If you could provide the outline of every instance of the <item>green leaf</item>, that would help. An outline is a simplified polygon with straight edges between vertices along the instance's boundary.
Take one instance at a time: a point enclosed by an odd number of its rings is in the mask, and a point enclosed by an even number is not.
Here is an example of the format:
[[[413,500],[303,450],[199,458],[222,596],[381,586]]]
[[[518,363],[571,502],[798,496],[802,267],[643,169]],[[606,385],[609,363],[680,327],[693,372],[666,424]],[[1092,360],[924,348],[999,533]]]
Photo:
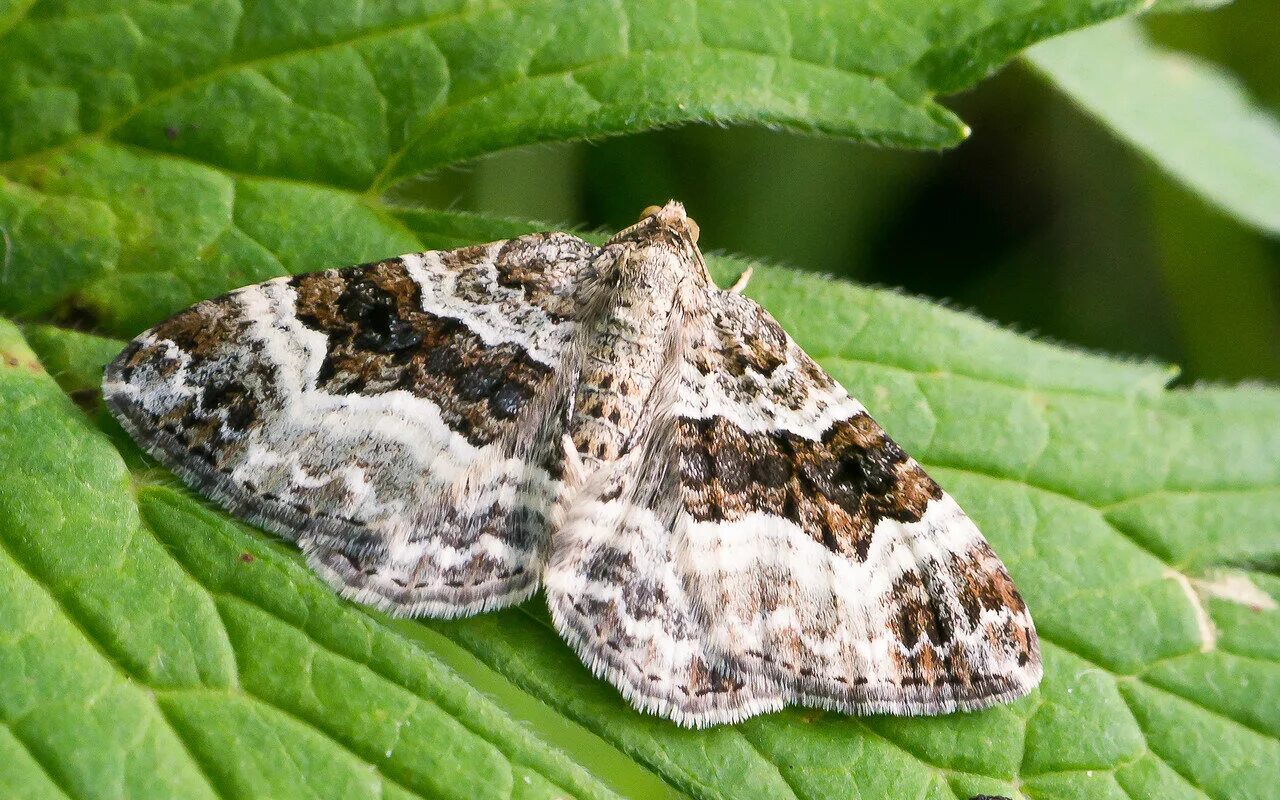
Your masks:
[[[1280,235],[1280,121],[1255,104],[1239,81],[1216,66],[1151,44],[1136,21],[1119,20],[1045,41],[1026,52],[1030,63],[1102,124],[1188,188],[1237,219],[1272,235]]]
[[[0,283],[0,314],[58,316],[122,335],[135,332],[160,309],[174,311],[229,285],[259,280],[300,265],[336,264],[403,249],[411,239],[381,212],[381,194],[409,176],[507,147],[549,140],[586,138],[683,122],[751,122],[886,144],[940,148],[960,141],[966,129],[933,96],[967,87],[1033,41],[1128,11],[1140,0],[1030,0],[921,2],[702,0],[517,0],[482,4],[426,0],[373,6],[352,0],[241,6],[233,0],[157,3],[150,0],[99,1],[37,12],[20,3],[11,7],[9,30],[0,32],[0,198],[0,223],[8,246]],[[169,264],[194,257],[204,266],[197,275],[173,276]],[[351,234],[335,238],[333,227],[354,222]],[[306,221],[288,217],[300,207],[310,208]]]
[[[102,770],[116,774],[132,796],[218,791],[234,795],[310,791],[346,796],[373,785],[428,796],[500,794],[523,777],[584,797],[608,792],[581,769],[609,775],[623,757],[570,744],[568,757],[548,746],[579,724],[685,793],[698,797],[828,797],[855,789],[863,796],[967,797],[979,793],[1054,797],[1161,796],[1264,798],[1280,775],[1280,715],[1256,698],[1280,691],[1280,580],[1265,572],[1280,560],[1280,393],[1266,389],[1163,390],[1169,368],[1112,361],[1038,343],[922,301],[778,269],[758,268],[750,290],[971,510],[1024,590],[1044,638],[1047,678],[1037,694],[1005,708],[935,719],[852,718],[811,712],[784,712],[730,728],[691,732],[632,712],[608,685],[591,677],[550,628],[540,603],[458,622],[390,622],[336,599],[291,551],[209,509],[147,464],[86,392],[119,342],[42,324],[26,328],[39,361],[10,327],[3,342],[0,398],[8,411],[0,422],[0,516],[5,656],[15,662],[0,672],[3,714],[26,768],[79,797]],[[519,225],[415,210],[394,213],[416,248],[510,235]],[[504,719],[500,707],[521,707],[513,698],[483,699],[489,668],[544,704],[524,728]],[[86,764],[59,742],[67,724],[94,741],[98,762]],[[1232,602],[1213,590],[1225,577],[1255,591]],[[720,260],[714,268],[721,279],[735,275],[742,263]],[[127,783],[156,774],[172,783],[154,787]],[[448,641],[475,657],[475,663],[449,652]],[[85,697],[111,697],[109,713]]]
[[[27,158],[101,138],[198,159],[243,173],[284,176],[380,190],[409,175],[502,148],[538,141],[595,136],[690,121],[756,122],[880,143],[935,148],[957,143],[964,126],[932,96],[965,88],[1033,41],[1132,9],[1138,0],[1076,0],[1045,5],[1035,0],[921,2],[690,0],[516,0],[484,4],[430,0],[371,5],[355,2],[256,3],[244,8],[233,0],[201,0],[179,4],[115,0],[20,18],[26,4],[12,5],[0,52],[7,69],[0,79],[0,159]]]
[[[986,712],[928,719],[860,718],[792,711],[697,733],[636,713],[586,671],[550,628],[541,603],[452,623],[391,620],[336,598],[288,548],[208,507],[144,457],[100,407],[100,368],[128,337],[180,307],[246,282],[406,252],[511,236],[529,225],[412,207],[380,192],[408,175],[506,146],[627,131],[682,121],[758,122],[870,141],[933,147],[955,142],[963,128],[933,97],[971,84],[1028,42],[1132,8],[1133,2],[859,2],[399,3],[69,2],[0,4],[0,131],[0,310],[19,321],[0,324],[0,791],[10,797],[653,797],[680,792],[697,797],[1267,797],[1280,779],[1280,708],[1261,699],[1280,692],[1280,458],[1280,392],[1267,388],[1166,390],[1171,368],[1073,353],[916,299],[760,266],[750,289],[953,492],[980,523],[1024,590],[1044,638],[1047,679],[1031,698]],[[719,258],[717,277],[731,279],[745,264]]]

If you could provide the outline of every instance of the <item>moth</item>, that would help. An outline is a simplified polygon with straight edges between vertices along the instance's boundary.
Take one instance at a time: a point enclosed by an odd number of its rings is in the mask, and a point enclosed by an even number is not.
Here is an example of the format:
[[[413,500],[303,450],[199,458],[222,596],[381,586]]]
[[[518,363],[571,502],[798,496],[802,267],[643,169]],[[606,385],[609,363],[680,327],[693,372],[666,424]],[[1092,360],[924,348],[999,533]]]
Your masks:
[[[962,510],[761,307],[735,290],[718,290],[697,247],[698,227],[671,201],[598,247],[566,233],[538,233],[475,247],[411,254],[371,264],[275,279],[199,303],[136,337],[106,369],[103,387],[107,406],[139,444],[198,491],[243,519],[296,541],[313,569],[345,596],[397,614],[458,618],[523,602],[542,586],[555,627],[592,671],[615,685],[633,706],[690,727],[730,723],[796,703],[849,713],[934,714],[981,708],[1025,695],[1043,673],[1034,625],[1004,566]]]

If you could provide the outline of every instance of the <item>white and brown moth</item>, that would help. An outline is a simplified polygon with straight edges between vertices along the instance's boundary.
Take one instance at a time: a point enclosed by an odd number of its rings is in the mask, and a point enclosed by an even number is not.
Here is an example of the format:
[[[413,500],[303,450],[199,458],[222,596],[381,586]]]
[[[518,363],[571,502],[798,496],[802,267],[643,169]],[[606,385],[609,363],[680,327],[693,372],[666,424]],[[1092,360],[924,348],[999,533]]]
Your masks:
[[[615,685],[634,706],[691,727],[728,723],[795,703],[852,713],[934,714],[984,707],[1024,695],[1037,685],[1042,671],[1034,623],[1002,564],[957,504],[755,302],[714,285],[696,243],[697,227],[673,201],[597,247],[566,233],[534,234],[481,246],[406,255],[372,264],[272,280],[197,304],[138,336],[105,371],[104,395],[113,413],[139,443],[193,487],[239,516],[297,541],[313,568],[347,597],[400,614],[454,618],[519,603],[543,586],[554,624],[592,670]]]

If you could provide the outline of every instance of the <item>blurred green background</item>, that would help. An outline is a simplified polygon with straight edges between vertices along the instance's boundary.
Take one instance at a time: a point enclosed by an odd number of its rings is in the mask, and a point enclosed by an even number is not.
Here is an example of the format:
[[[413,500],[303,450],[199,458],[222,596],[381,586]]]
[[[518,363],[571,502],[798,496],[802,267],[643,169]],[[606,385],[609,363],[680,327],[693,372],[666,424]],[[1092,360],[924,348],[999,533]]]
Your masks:
[[[1171,181],[1077,108],[1023,62],[1015,62],[1000,74],[947,103],[974,128],[972,137],[957,149],[939,154],[892,151],[757,129],[686,128],[594,142],[513,151],[422,181],[408,191],[431,204],[616,230],[632,222],[644,206],[670,198],[682,199],[702,226],[704,250],[722,250],[946,300],[1008,325],[1070,344],[1181,364],[1184,381],[1280,380],[1280,243],[1239,224]],[[1240,78],[1262,108],[1280,115],[1280,4],[1272,0],[1241,0],[1210,13],[1159,15],[1143,21],[1155,42],[1218,63]]]

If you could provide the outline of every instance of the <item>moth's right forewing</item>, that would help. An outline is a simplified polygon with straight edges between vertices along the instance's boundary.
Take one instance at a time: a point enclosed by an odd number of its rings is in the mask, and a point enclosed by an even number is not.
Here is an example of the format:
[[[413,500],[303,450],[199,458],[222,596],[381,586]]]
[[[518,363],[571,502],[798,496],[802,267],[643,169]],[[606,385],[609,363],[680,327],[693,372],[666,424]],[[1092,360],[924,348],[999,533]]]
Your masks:
[[[1002,564],[962,509],[757,304],[737,295],[714,292],[702,347],[689,348],[680,400],[679,463],[686,516],[679,559],[690,592],[707,621],[707,648],[737,673],[763,676],[782,686],[793,701],[853,713],[930,714],[983,707],[1027,694],[1041,679],[1038,641],[1029,613]]]

